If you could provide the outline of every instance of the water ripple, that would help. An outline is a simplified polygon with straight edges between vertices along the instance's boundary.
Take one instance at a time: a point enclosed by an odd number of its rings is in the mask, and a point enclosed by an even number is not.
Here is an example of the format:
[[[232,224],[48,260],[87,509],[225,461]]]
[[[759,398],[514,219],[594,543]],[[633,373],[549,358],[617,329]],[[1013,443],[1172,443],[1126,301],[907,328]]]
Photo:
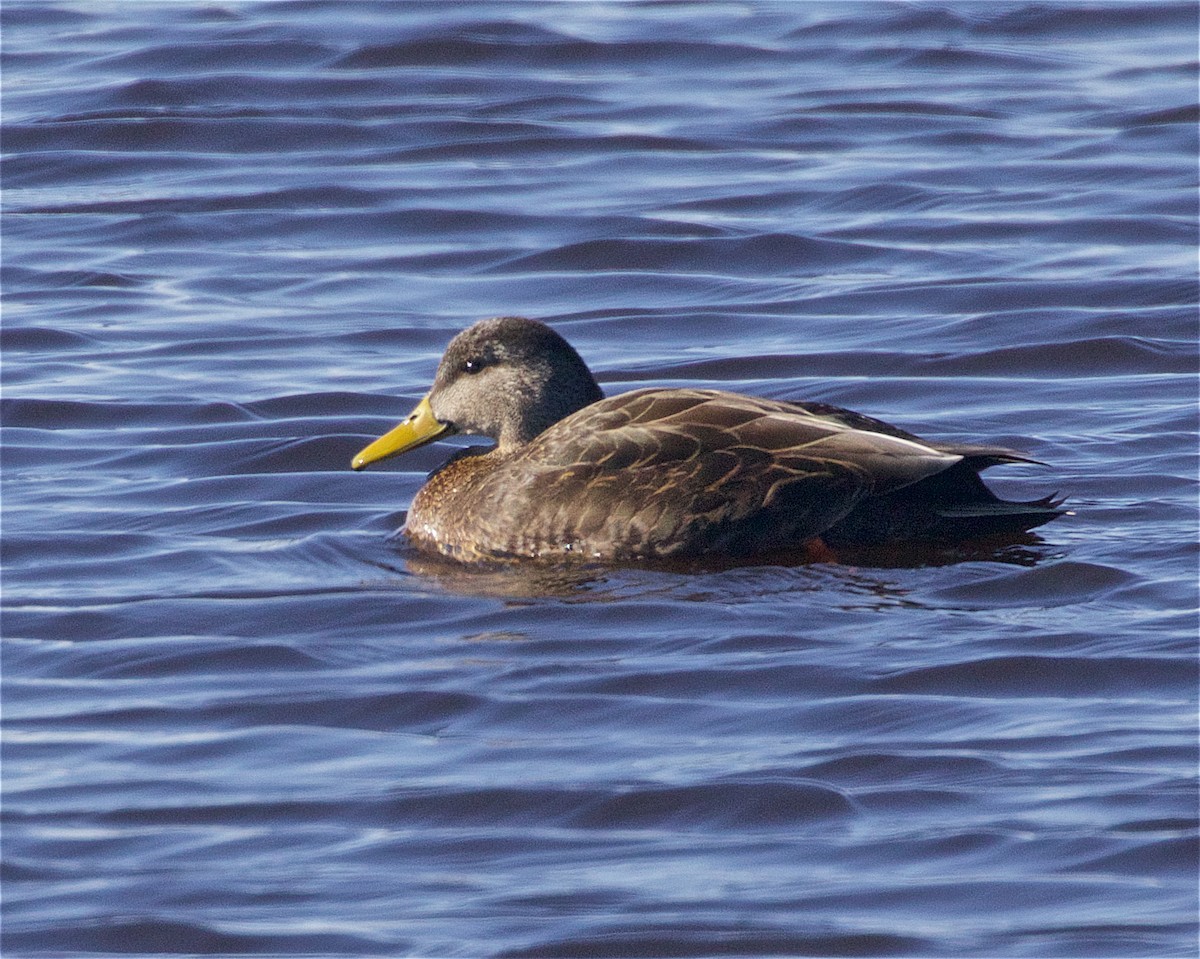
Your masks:
[[[295,0],[267,5],[65,5],[5,2],[4,279],[4,954],[1132,956],[1196,954],[1196,175],[1196,4],[504,4]],[[547,318],[580,349],[609,393],[664,382],[839,403],[937,439],[1005,443],[1047,464],[996,469],[990,482],[1015,499],[1062,491],[1073,513],[1022,541],[862,555],[834,565],[788,559],[633,568],[469,568],[419,555],[391,535],[446,446],[428,446],[364,476],[348,472],[349,457],[425,393],[446,340],[473,319],[507,312]]]

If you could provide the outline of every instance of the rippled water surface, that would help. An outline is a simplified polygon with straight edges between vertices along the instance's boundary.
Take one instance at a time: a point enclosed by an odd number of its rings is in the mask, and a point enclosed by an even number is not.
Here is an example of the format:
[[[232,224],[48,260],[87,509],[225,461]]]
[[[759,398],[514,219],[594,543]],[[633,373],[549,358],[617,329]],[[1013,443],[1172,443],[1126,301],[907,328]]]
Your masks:
[[[8,1],[4,15],[4,955],[640,956],[1193,956],[1196,952],[1196,3],[1017,4],[59,3]],[[445,443],[353,475],[348,459],[421,396],[450,335],[480,317],[508,313],[543,317],[573,341],[609,392],[669,382],[839,403],[935,438],[1002,442],[1048,465],[993,470],[995,487],[1023,499],[1062,490],[1074,511],[1027,542],[843,564],[686,569],[469,570],[421,559],[388,537]]]

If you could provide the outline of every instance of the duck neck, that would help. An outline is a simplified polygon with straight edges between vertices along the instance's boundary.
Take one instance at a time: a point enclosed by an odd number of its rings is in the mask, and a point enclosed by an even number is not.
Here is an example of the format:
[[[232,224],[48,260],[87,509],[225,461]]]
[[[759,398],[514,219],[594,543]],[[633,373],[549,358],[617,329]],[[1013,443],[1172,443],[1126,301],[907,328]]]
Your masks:
[[[509,395],[499,401],[510,408],[502,418],[503,426],[497,441],[498,450],[508,452],[528,443],[554,424],[603,398],[604,394],[586,366],[580,360],[579,367],[568,374],[559,373],[543,381],[535,392],[524,395]]]

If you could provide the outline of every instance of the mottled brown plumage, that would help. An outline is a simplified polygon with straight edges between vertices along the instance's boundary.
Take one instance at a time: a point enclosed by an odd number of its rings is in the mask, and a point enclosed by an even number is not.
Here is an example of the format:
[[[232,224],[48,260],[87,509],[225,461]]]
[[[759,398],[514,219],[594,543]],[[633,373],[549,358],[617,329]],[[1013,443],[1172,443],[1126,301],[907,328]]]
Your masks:
[[[948,542],[1027,529],[1060,515],[1052,499],[1014,504],[997,499],[977,477],[981,468],[1025,459],[1002,448],[929,443],[878,420],[825,404],[790,403],[704,389],[643,389],[605,399],[579,355],[550,328],[530,320],[510,317],[480,322],[454,339],[442,359],[431,391],[405,423],[364,450],[353,462],[356,468],[451,432],[478,433],[497,439],[495,448],[464,450],[435,472],[417,495],[408,514],[406,533],[416,546],[466,560],[575,556],[610,561],[745,555],[801,548],[818,538],[833,547],[878,546],[909,540]]]

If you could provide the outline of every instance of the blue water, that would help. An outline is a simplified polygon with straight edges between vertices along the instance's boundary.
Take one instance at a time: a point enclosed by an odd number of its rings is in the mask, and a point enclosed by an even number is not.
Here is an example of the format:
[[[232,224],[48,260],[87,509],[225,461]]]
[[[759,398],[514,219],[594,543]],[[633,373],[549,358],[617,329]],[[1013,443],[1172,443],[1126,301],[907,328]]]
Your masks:
[[[587,956],[1195,956],[1197,910],[1197,3],[405,3],[51,3],[4,3],[3,317],[4,955]],[[649,384],[705,385],[853,407],[929,437],[1015,446],[1048,465],[992,470],[997,490],[1021,499],[1063,491],[1073,511],[1025,542],[861,565],[751,566],[705,570],[477,571],[427,561],[388,537],[445,443],[353,475],[349,457],[421,396],[452,333],[496,313],[535,315],[565,333],[611,393]]]

